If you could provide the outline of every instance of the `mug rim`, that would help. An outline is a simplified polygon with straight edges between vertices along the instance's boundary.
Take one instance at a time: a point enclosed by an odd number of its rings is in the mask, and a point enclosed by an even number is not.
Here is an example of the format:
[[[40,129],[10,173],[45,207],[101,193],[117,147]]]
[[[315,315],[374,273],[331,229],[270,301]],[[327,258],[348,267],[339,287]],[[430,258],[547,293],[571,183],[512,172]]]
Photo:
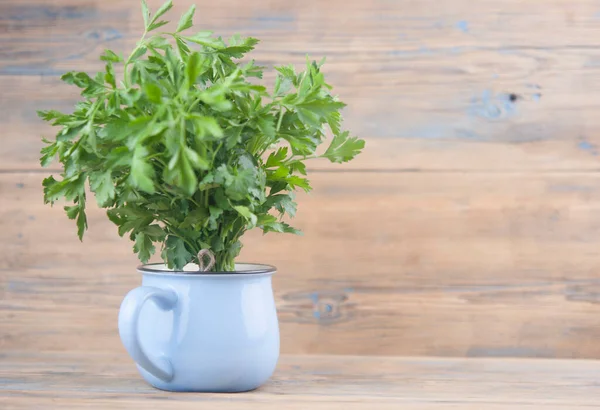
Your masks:
[[[207,271],[207,272],[196,270],[173,270],[166,268],[166,264],[161,262],[138,265],[137,270],[139,273],[160,276],[193,278],[196,277],[213,277],[217,278],[221,277],[244,276],[257,276],[270,275],[274,274],[277,270],[275,266],[266,264],[258,263],[241,262],[235,264],[237,270],[233,271]],[[247,269],[238,269],[245,266],[250,268]],[[165,269],[158,269],[155,267],[161,267],[165,267]]]

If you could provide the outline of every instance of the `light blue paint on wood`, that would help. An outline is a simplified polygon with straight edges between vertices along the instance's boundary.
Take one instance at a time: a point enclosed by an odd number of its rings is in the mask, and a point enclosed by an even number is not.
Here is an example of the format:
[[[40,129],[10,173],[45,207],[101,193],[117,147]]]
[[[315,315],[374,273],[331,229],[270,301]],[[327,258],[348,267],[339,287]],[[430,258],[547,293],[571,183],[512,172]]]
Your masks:
[[[467,352],[467,357],[555,357],[554,353],[551,350],[543,348],[538,348],[514,346],[498,347],[483,347],[473,346]]]
[[[595,188],[591,186],[578,185],[572,184],[553,184],[548,187],[548,191],[552,192],[571,193],[589,193],[594,192]]]
[[[576,286],[574,287],[570,287],[564,290],[565,298],[571,301],[585,302],[597,304],[600,304],[600,292],[593,290],[589,290],[585,287],[581,286]]]
[[[16,21],[46,20],[67,19],[71,20],[82,19],[94,19],[97,15],[97,11],[95,8],[70,6],[60,7],[44,6],[40,4],[29,6],[14,6],[9,9],[7,13],[0,14],[0,20],[6,19]]]
[[[500,119],[510,117],[516,114],[516,101],[511,100],[511,94],[494,94],[492,90],[488,89],[483,91],[479,97],[472,97],[468,111],[470,115],[490,120]]]
[[[456,55],[471,50],[467,47],[455,46],[446,48],[442,48],[432,49],[425,45],[421,45],[418,49],[398,50],[391,50],[387,52],[389,55],[405,57],[408,58],[424,56],[443,55]]]
[[[472,128],[472,121],[468,118],[462,118],[450,119],[446,116],[439,117],[434,115],[429,121],[411,125],[398,126],[396,122],[390,122],[388,118],[370,126],[365,127],[365,133],[373,132],[384,138],[422,139],[427,140],[454,140],[454,139],[475,141],[483,141],[492,140],[494,136],[477,134]]]
[[[588,57],[583,66],[583,67],[588,68],[600,67],[600,58],[592,56],[590,57]]]
[[[81,52],[81,53],[72,54],[62,58],[63,61],[67,61],[76,60],[83,58],[83,55],[84,57],[86,53],[85,52]]]
[[[296,19],[295,15],[288,13],[282,13],[278,14],[263,14],[254,16],[250,21],[252,22],[251,29],[276,29],[274,28],[280,29],[291,26],[290,25],[297,20]]]
[[[87,39],[101,41],[111,41],[123,38],[123,34],[117,29],[112,27],[105,27],[103,28],[96,29],[86,32],[84,35]]]
[[[123,34],[117,29],[112,27],[105,27],[103,28],[96,29],[85,33],[85,36],[87,39],[101,41],[111,41],[123,38]]]
[[[510,48],[503,47],[498,49],[498,53],[504,55],[513,55],[518,54],[518,51],[514,49]]]
[[[421,45],[418,50],[419,53],[424,55],[428,54],[432,54],[433,52],[430,48],[424,45]]]
[[[122,33],[118,30],[114,28],[110,27],[109,27],[102,30],[103,35],[103,39],[106,41],[112,41],[114,40],[123,38],[123,37]]]
[[[13,66],[8,66],[0,68],[0,76],[5,75],[11,75],[34,76],[51,76],[55,77],[63,75],[65,72],[65,70],[59,70],[49,67],[38,67],[22,66],[17,65]]]
[[[85,35],[86,38],[93,40],[99,40],[101,37],[101,33],[97,30],[92,30],[94,31],[87,32]]]
[[[256,21],[263,22],[268,22],[289,23],[295,21],[295,17],[293,15],[289,14],[283,14],[281,15],[271,15],[267,16],[263,15],[264,16],[258,16],[254,18]]]
[[[53,76],[57,77],[64,74],[65,70],[57,70],[51,67],[56,61],[62,61],[81,60],[87,55],[95,51],[95,46],[89,45],[85,47],[76,47],[82,51],[76,52],[72,52],[73,47],[61,45],[61,47],[52,46],[44,49],[41,53],[45,60],[33,62],[29,65],[11,65],[0,67],[0,75],[45,76]],[[124,36],[119,30],[109,27],[100,29],[91,31],[85,34],[86,38],[98,43],[105,43],[120,39]],[[13,59],[10,54],[4,55],[0,54],[0,58],[4,57],[4,59],[9,60]]]
[[[587,152],[595,156],[599,155],[598,154],[598,151],[597,146],[585,140],[583,140],[578,143],[578,148],[583,151]]]
[[[460,128],[456,128],[458,129],[455,129],[455,133],[456,137],[460,138],[460,139],[476,141],[482,141],[486,139],[476,132],[471,129]]]
[[[481,141],[486,139],[471,129],[458,127],[453,124],[438,124],[436,125],[431,125],[419,127],[419,128],[410,130],[410,133],[413,138],[424,139],[435,139],[440,140],[457,139],[477,141]]]
[[[310,294],[310,298],[314,305],[313,308],[313,317],[318,320],[320,320],[321,316],[320,312],[318,308],[319,296],[318,292],[313,292]]]
[[[408,58],[420,56],[424,55],[424,50],[418,49],[413,49],[411,50],[391,50],[386,53],[393,56],[405,57]]]
[[[455,26],[457,29],[464,33],[469,33],[469,23],[466,21],[462,20],[458,22],[457,22]]]

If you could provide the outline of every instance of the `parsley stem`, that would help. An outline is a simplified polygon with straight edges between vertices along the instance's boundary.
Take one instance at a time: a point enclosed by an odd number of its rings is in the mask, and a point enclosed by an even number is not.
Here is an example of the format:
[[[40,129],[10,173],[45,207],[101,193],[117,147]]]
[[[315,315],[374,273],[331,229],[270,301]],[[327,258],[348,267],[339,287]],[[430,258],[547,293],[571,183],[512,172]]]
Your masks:
[[[146,35],[147,35],[147,29],[145,29],[141,39],[130,55],[124,65],[124,84],[128,89],[130,85],[128,71],[128,67],[131,62],[132,57],[133,57],[144,44],[144,40]]]
[[[288,159],[282,162],[285,166],[294,162],[304,161],[310,159],[315,159],[320,157],[318,156],[303,156],[299,158],[294,156],[293,156]]]
[[[187,199],[190,201],[199,208],[201,207],[198,202],[197,202],[192,198],[191,197]]]
[[[211,168],[213,165],[215,160],[219,150],[220,150],[223,144],[222,140],[221,142],[220,140],[219,144],[215,150],[214,150],[212,159],[211,164]]]
[[[282,106],[281,105],[279,117],[276,129],[277,132],[279,132],[281,126],[284,113],[283,109],[285,108]]]

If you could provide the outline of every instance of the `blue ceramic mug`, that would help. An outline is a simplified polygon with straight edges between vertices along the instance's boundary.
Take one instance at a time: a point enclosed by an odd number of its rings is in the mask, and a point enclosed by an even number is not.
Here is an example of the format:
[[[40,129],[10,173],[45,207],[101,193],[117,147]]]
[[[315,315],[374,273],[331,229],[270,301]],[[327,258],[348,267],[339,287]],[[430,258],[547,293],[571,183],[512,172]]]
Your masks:
[[[280,344],[278,323],[271,281],[275,268],[267,265],[249,264],[237,264],[235,272],[215,273],[191,272],[173,272],[163,264],[148,264],[137,269],[143,274],[142,286],[129,292],[122,303],[119,315],[119,333],[124,346],[135,362],[143,378],[154,387],[168,391],[235,392],[253,390],[267,381],[271,376],[278,362]]]

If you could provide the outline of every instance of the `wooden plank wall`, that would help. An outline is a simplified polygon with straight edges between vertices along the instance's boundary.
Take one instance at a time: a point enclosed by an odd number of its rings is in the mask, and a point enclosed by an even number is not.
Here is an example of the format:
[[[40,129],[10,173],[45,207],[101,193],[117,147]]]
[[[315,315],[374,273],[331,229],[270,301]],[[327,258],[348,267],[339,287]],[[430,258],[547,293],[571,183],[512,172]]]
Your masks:
[[[307,53],[317,59],[327,54],[326,71],[338,94],[350,105],[345,112],[347,126],[368,141],[364,155],[343,168],[317,162],[309,170],[316,189],[311,195],[302,195],[296,224],[305,231],[304,237],[247,235],[242,259],[278,265],[275,281],[284,353],[600,358],[600,3],[592,0],[418,0],[254,0],[198,2],[197,24],[227,36],[236,32],[263,39],[254,56],[263,65],[302,63]],[[71,69],[99,70],[97,58],[104,48],[128,51],[140,34],[141,18],[137,1],[97,0],[3,0],[0,9],[0,351],[122,351],[116,329],[117,308],[124,294],[139,283],[130,243],[120,240],[100,210],[91,211],[89,234],[81,244],[61,209],[42,205],[40,181],[48,173],[38,168],[39,137],[51,131],[34,116],[37,108],[69,109],[78,96],[56,78]],[[192,0],[175,0],[177,16],[188,7]]]

